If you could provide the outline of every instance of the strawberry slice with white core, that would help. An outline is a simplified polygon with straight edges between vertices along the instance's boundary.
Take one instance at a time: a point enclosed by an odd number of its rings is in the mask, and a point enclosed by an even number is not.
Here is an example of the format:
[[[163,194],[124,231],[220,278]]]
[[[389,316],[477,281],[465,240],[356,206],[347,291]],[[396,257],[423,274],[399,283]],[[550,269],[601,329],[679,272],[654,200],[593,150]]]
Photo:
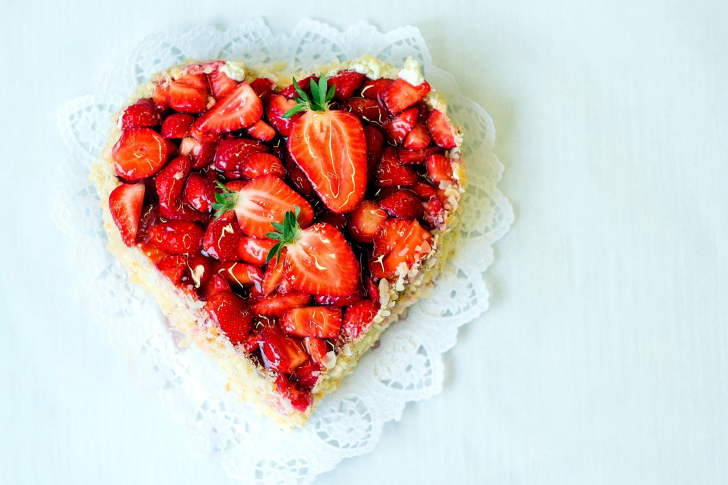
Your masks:
[[[195,73],[191,68],[187,73],[170,81],[167,101],[170,107],[179,112],[190,113],[203,113],[207,107],[208,97],[208,86],[206,76],[201,73]]]
[[[201,130],[216,133],[224,133],[238,130],[254,124],[262,118],[263,108],[260,99],[247,82],[242,82],[196,121],[194,126]]]
[[[413,105],[426,96],[430,92],[431,88],[429,84],[425,81],[415,87],[400,77],[399,78],[381,91],[380,96],[389,111],[394,115]]]
[[[417,123],[404,140],[404,147],[411,150],[422,150],[428,146],[429,146],[431,139],[425,126],[421,123]]]
[[[110,193],[109,200],[109,207],[112,217],[120,232],[123,241],[125,245],[130,246],[134,244],[141,216],[145,191],[145,187],[143,183],[136,184],[121,184]]]
[[[292,158],[306,175],[324,204],[333,212],[339,213],[353,210],[363,200],[367,181],[367,161],[366,140],[361,121],[353,114],[338,110],[328,110],[329,101],[334,95],[334,85],[327,91],[326,77],[322,76],[319,83],[310,83],[313,101],[298,87],[298,104],[288,112],[285,116],[308,110],[305,114],[294,123],[292,131],[288,139],[288,149]],[[298,86],[294,79],[294,86]]]
[[[433,141],[439,146],[447,149],[451,149],[457,146],[455,135],[455,130],[445,114],[435,108],[429,115],[426,124]]]
[[[151,128],[137,128],[124,130],[120,138],[112,149],[112,156],[116,173],[128,181],[137,181],[155,174],[176,151],[174,143],[165,139]]]
[[[288,311],[280,321],[282,327],[287,334],[302,337],[314,337],[332,339],[337,338],[340,332],[342,323],[342,313],[340,307],[314,306],[293,309]]]

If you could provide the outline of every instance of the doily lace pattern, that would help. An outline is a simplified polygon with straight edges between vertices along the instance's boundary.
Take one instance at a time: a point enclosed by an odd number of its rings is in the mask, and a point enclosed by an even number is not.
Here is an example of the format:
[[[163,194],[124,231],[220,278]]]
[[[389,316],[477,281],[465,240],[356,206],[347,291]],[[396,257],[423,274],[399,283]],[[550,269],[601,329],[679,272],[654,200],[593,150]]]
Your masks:
[[[319,474],[334,467],[342,459],[371,451],[379,440],[385,421],[400,419],[406,402],[428,398],[442,391],[444,368],[441,355],[455,344],[458,327],[480,316],[488,307],[488,294],[483,275],[494,259],[492,245],[507,232],[513,220],[513,209],[497,186],[504,168],[492,152],[495,136],[492,120],[481,107],[460,94],[452,76],[434,66],[419,30],[407,26],[385,34],[363,22],[343,32],[311,20],[302,21],[289,35],[274,35],[262,20],[254,20],[224,32],[204,25],[182,35],[160,34],[147,37],[131,54],[126,62],[104,75],[93,94],[69,101],[59,112],[59,128],[70,153],[61,166],[68,186],[55,205],[54,218],[59,228],[76,241],[76,259],[83,273],[79,304],[88,315],[108,328],[112,345],[127,357],[130,378],[137,389],[161,404],[169,418],[187,425],[203,453],[222,464],[230,476],[254,484],[308,485]],[[169,329],[156,303],[142,289],[130,283],[125,270],[105,249],[107,238],[103,230],[99,200],[88,178],[90,167],[104,146],[111,118],[133,90],[155,72],[188,59],[219,58],[241,60],[253,64],[287,61],[291,69],[310,69],[316,65],[358,57],[366,53],[400,67],[410,55],[420,63],[430,84],[447,95],[450,116],[465,132],[464,157],[468,165],[469,182],[458,250],[440,277],[431,297],[412,306],[408,318],[393,325],[336,392],[324,399],[305,428],[284,433],[223,390],[226,376],[208,358]]]

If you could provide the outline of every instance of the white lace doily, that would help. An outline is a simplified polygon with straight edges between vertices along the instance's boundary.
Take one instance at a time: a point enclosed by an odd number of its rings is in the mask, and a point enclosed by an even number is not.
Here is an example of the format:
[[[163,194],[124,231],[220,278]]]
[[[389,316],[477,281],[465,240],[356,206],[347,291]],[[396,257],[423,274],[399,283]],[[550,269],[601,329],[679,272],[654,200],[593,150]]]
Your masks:
[[[507,232],[513,220],[512,206],[496,186],[504,168],[492,152],[495,134],[492,120],[481,107],[460,94],[452,76],[433,66],[430,56],[418,29],[407,26],[385,34],[363,22],[343,32],[311,20],[302,21],[289,35],[274,35],[262,20],[255,20],[223,32],[204,25],[180,36],[167,34],[152,35],[138,45],[124,64],[103,76],[94,94],[71,101],[58,112],[60,129],[70,154],[61,167],[69,185],[55,207],[54,217],[58,226],[76,241],[77,261],[84,275],[80,293],[81,307],[91,318],[108,326],[112,345],[126,355],[131,380],[143,393],[160,402],[169,418],[187,425],[206,455],[221,463],[231,477],[258,484],[310,484],[317,475],[336,466],[342,459],[371,451],[379,440],[385,421],[400,419],[406,402],[428,398],[442,391],[443,373],[442,353],[455,345],[458,327],[481,315],[489,305],[483,274],[493,261],[492,244]],[[342,61],[367,53],[400,67],[409,55],[419,61],[430,84],[447,95],[450,116],[465,132],[464,157],[468,165],[469,188],[457,254],[440,277],[433,296],[412,306],[407,319],[393,325],[383,336],[379,347],[368,352],[338,390],[324,399],[305,428],[284,433],[223,390],[225,378],[222,372],[195,347],[181,348],[153,299],[131,282],[117,260],[108,253],[98,197],[88,178],[90,167],[105,144],[111,116],[139,84],[155,72],[188,59],[226,58],[254,64],[283,61],[296,68],[310,68],[337,58]]]

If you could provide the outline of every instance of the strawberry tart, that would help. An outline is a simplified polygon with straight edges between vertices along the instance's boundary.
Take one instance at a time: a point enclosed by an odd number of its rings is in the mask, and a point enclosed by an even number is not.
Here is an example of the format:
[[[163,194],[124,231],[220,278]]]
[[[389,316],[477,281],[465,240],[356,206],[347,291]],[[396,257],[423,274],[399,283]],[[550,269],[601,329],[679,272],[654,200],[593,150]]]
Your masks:
[[[303,426],[319,401],[336,388],[386,328],[430,287],[452,251],[459,223],[460,203],[466,187],[461,134],[448,118],[445,98],[426,82],[417,63],[409,59],[401,70],[368,56],[299,73],[223,60],[191,61],[156,74],[133,93],[123,109],[114,115],[108,142],[90,175],[101,199],[109,249],[129,271],[131,279],[155,297],[174,329],[186,335],[220,365],[229,378],[228,388],[285,429]]]

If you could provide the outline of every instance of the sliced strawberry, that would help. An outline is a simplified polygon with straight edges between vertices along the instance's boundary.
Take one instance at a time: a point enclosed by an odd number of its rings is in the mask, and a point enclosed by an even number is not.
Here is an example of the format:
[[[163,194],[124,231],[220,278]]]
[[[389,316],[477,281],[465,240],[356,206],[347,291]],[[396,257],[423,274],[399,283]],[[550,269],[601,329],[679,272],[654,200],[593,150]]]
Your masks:
[[[186,205],[179,200],[169,206],[159,206],[160,215],[163,219],[195,222],[202,222],[209,218],[208,214],[197,211]]]
[[[129,181],[137,181],[155,174],[175,152],[176,148],[173,143],[163,138],[151,128],[135,128],[123,131],[120,138],[114,146],[112,152],[115,170],[118,175]]]
[[[398,190],[382,198],[379,202],[380,207],[386,211],[391,217],[395,217],[403,219],[416,219],[422,217],[423,213],[423,207],[421,202],[417,196],[411,191],[405,189]]]
[[[367,98],[350,98],[345,105],[345,106],[348,111],[357,116],[363,120],[371,123],[382,124],[387,117],[386,113],[382,108],[375,100]]]
[[[359,265],[353,252],[341,233],[332,226],[321,222],[302,231],[300,237],[292,244],[288,245],[288,250],[285,260],[285,274],[292,286],[300,291],[317,295],[343,296],[352,293],[356,288],[359,278]]]
[[[417,181],[411,188],[411,189],[421,200],[426,201],[433,197],[437,197],[437,191],[433,187],[426,183]]]
[[[427,150],[418,150],[416,151],[408,149],[402,146],[397,148],[397,153],[400,160],[402,164],[409,165],[418,164],[424,162],[427,156]]]
[[[316,200],[317,196],[310,182],[304,173],[293,160],[287,152],[285,160],[285,165],[288,175],[288,180],[298,193],[302,195],[306,200],[311,201]]]
[[[421,123],[417,123],[406,137],[403,143],[403,146],[411,150],[422,150],[429,146],[431,140],[426,127]]]
[[[353,71],[341,71],[327,81],[329,86],[335,85],[335,90],[334,99],[342,102],[347,100],[352,97],[353,93],[361,86],[364,81],[365,77],[363,74]]]
[[[277,294],[259,299],[253,304],[252,309],[255,314],[270,317],[281,318],[290,310],[294,308],[305,307],[311,303],[311,295],[299,292],[291,292],[284,295],[277,295]]]
[[[223,71],[218,68],[211,73],[207,75],[208,80],[212,89],[213,95],[216,100],[219,101],[234,90],[240,84],[226,75]]]
[[[201,73],[194,73],[189,71],[183,75],[170,81],[167,101],[170,107],[176,111],[187,113],[202,113],[206,110],[208,99],[208,85],[205,75]]]
[[[184,202],[188,204],[194,209],[201,212],[206,213],[210,212],[212,208],[212,204],[215,200],[215,184],[217,177],[212,170],[208,174],[194,173],[190,174],[185,185],[182,198]]]
[[[145,190],[144,184],[139,183],[137,184],[121,184],[112,191],[109,197],[109,209],[113,219],[120,232],[121,238],[125,245],[130,246],[134,244],[140,224],[142,212]]]
[[[222,262],[233,261],[238,260],[238,245],[243,234],[239,226],[234,212],[228,211],[218,218],[209,223],[206,229],[203,241],[203,249],[209,256],[213,257]]]
[[[291,382],[295,384],[297,388],[306,391],[311,391],[315,386],[322,374],[322,365],[316,362],[313,356],[307,362],[297,368],[294,373],[289,376]],[[322,339],[308,338],[303,340],[303,343],[310,356],[312,351],[319,351],[323,350],[320,346],[320,342],[325,346],[328,344]],[[316,339],[317,343],[312,344],[308,342]],[[324,351],[324,356],[327,354]],[[309,350],[313,348],[315,350]]]
[[[160,112],[155,105],[152,99],[141,99],[136,103],[128,107],[122,116],[122,129],[149,127],[159,125],[162,121],[162,117]]]
[[[169,107],[167,100],[169,93],[169,79],[161,79],[156,81],[155,82],[155,86],[152,97],[156,107],[162,112],[166,111]]]
[[[159,221],[159,213],[158,206],[154,204],[145,204],[142,209],[141,216],[136,234],[135,243],[145,243],[149,241],[151,227]],[[147,190],[145,187],[145,196]],[[110,200],[110,207],[111,205],[111,198]]]
[[[161,133],[164,138],[175,139],[182,138],[188,130],[194,121],[194,117],[192,115],[184,113],[174,113],[165,118],[162,124]]]
[[[180,204],[181,195],[184,189],[186,180],[192,169],[192,164],[190,159],[186,156],[178,156],[169,162],[163,169],[159,171],[155,178],[155,183],[156,189],[159,199],[160,210],[164,210],[176,205]]]
[[[442,181],[451,181],[453,176],[451,163],[449,159],[442,155],[438,154],[434,154],[427,157],[426,165],[428,177],[436,184]]]
[[[425,220],[431,228],[440,228],[445,225],[445,214],[442,202],[436,197],[432,197],[424,204],[426,205],[425,209],[424,218]]]
[[[289,380],[285,375],[278,375],[276,378],[276,389],[279,394],[286,397],[286,398],[294,409],[302,413],[307,411],[313,401],[310,393],[297,389]]]
[[[322,366],[329,362],[328,354],[330,350],[329,346],[324,339],[313,337],[306,337],[304,340],[304,345],[307,351],[313,360],[313,361]]]
[[[210,278],[207,281],[202,287],[200,292],[203,297],[207,299],[211,298],[214,294],[225,292],[232,292],[229,284],[226,279],[222,276],[218,274],[212,274]]]
[[[379,99],[381,92],[394,82],[392,81],[394,80],[383,78],[375,80],[367,79],[364,83],[361,90],[360,95],[363,97],[376,100]]]
[[[363,298],[363,288],[358,285],[355,291],[349,295],[343,296],[338,296],[316,295],[313,300],[319,305],[341,307],[348,306],[358,302]]]
[[[311,93],[310,86],[310,82],[313,81],[318,83],[320,77],[313,75],[297,81],[300,88],[305,92],[309,94]],[[281,90],[280,94],[286,97],[291,98],[297,95],[294,85],[290,84]]]
[[[300,337],[314,337],[336,339],[340,333],[342,321],[342,316],[341,309],[337,307],[313,306],[292,309],[288,311],[280,321],[281,326],[287,334]]]
[[[266,175],[271,175],[281,179],[285,178],[287,173],[281,161],[275,156],[268,153],[254,153],[246,158],[242,164],[240,172],[243,177],[251,179]]]
[[[238,258],[247,263],[262,266],[266,263],[266,259],[268,254],[276,243],[276,241],[269,239],[262,239],[251,237],[242,237],[238,246]],[[264,279],[264,288],[265,286],[265,277]]]
[[[205,113],[196,121],[194,126],[201,130],[216,133],[224,133],[238,130],[252,125],[261,118],[263,111],[262,103],[256,94],[247,82],[242,82],[237,87]]]
[[[233,345],[239,345],[250,333],[252,322],[252,318],[248,309],[246,302],[233,294],[229,292],[221,292],[211,295],[205,304],[205,308],[211,317],[230,340]]]
[[[380,278],[395,279],[400,271],[408,269],[425,258],[432,248],[432,236],[427,230],[423,229],[417,221],[406,221],[399,219],[390,219],[382,228],[374,241],[373,260],[370,266],[373,276]],[[399,267],[404,264],[404,268]]]
[[[201,143],[213,143],[217,144],[223,139],[222,135],[217,133],[205,131],[200,129],[193,123],[193,124],[185,135],[187,137],[192,137],[196,140]]]
[[[427,120],[427,127],[431,135],[433,141],[439,146],[447,149],[451,149],[457,147],[454,128],[445,114],[435,108],[430,114]]]
[[[273,92],[275,86],[275,82],[270,79],[264,78],[258,78],[250,82],[251,87],[261,100],[265,100],[265,98]]]
[[[262,326],[260,333],[260,348],[263,359],[264,365],[268,368],[281,373],[289,374],[302,364],[307,361],[309,357],[302,344],[301,340],[297,338],[286,337],[278,325]]]
[[[379,129],[372,125],[363,126],[366,139],[367,151],[367,166],[368,182],[372,178],[381,159],[384,142],[384,137]]]
[[[259,140],[264,141],[270,141],[275,137],[276,133],[275,129],[261,119],[252,125],[246,128],[246,132],[252,137]]]
[[[172,283],[177,286],[179,285],[188,270],[187,259],[186,257],[179,255],[171,255],[164,258],[157,263],[156,266],[161,273]]]
[[[288,149],[291,156],[307,177],[325,205],[333,212],[347,212],[359,205],[365,193],[367,178],[366,141],[361,121],[352,114],[341,111],[308,111],[296,121],[288,141]]]
[[[379,310],[379,306],[375,301],[367,299],[346,308],[344,312],[344,316],[342,328],[342,333],[347,340],[355,340],[368,330],[371,325],[374,318]]]
[[[321,222],[326,223],[333,226],[339,231],[343,233],[346,229],[348,220],[347,214],[339,213],[334,213],[329,211],[325,211],[316,217],[316,222]]]
[[[399,161],[396,151],[391,147],[385,147],[375,175],[375,182],[378,187],[407,186],[413,186],[418,180],[416,172],[410,167],[402,165]]]
[[[271,150],[264,144],[257,140],[238,138],[234,138],[221,141],[217,147],[214,159],[216,168],[223,171],[240,172],[244,161],[251,155],[257,153],[266,153]]]
[[[285,279],[284,266],[285,257],[287,250],[284,247],[279,257],[274,257],[269,262],[263,277],[262,290],[263,294],[267,296],[274,292]],[[266,260],[270,250],[266,255]]]
[[[229,262],[225,263],[216,264],[215,273],[223,276],[231,285],[240,287],[249,286],[259,287],[262,282],[263,275],[261,271],[257,266],[236,262]]]
[[[187,263],[189,270],[192,286],[196,289],[201,289],[206,286],[213,275],[213,262],[211,259],[201,255],[197,255],[188,259]]]
[[[413,107],[403,111],[391,119],[384,123],[382,127],[389,140],[395,144],[401,144],[414,127],[417,121],[418,113],[417,108]]]
[[[424,80],[419,86],[413,86],[403,79],[399,78],[380,92],[380,96],[389,111],[395,115],[413,105],[428,94],[431,89],[430,85]]]
[[[169,255],[167,252],[160,249],[153,245],[151,242],[147,241],[148,242],[142,242],[137,244],[137,246],[143,254],[149,258],[152,263],[156,265],[163,259]]]
[[[279,94],[272,94],[267,98],[266,111],[266,117],[271,125],[284,137],[288,137],[292,131],[294,122],[300,118],[302,114],[298,113],[288,118],[283,118],[284,114],[296,105],[295,101]]]
[[[174,220],[157,224],[150,230],[150,241],[159,248],[172,254],[179,254],[194,255],[199,253],[201,248],[204,231],[200,225],[196,223],[186,221]]]
[[[388,218],[387,214],[376,202],[369,200],[364,200],[360,206],[350,213],[348,227],[351,238],[360,243],[371,243],[381,227]]]
[[[191,158],[193,162],[192,169],[200,169],[206,167],[212,163],[217,147],[217,143],[209,142],[204,142],[202,143],[192,137],[186,137],[182,139],[179,150],[181,155],[185,155]]]

